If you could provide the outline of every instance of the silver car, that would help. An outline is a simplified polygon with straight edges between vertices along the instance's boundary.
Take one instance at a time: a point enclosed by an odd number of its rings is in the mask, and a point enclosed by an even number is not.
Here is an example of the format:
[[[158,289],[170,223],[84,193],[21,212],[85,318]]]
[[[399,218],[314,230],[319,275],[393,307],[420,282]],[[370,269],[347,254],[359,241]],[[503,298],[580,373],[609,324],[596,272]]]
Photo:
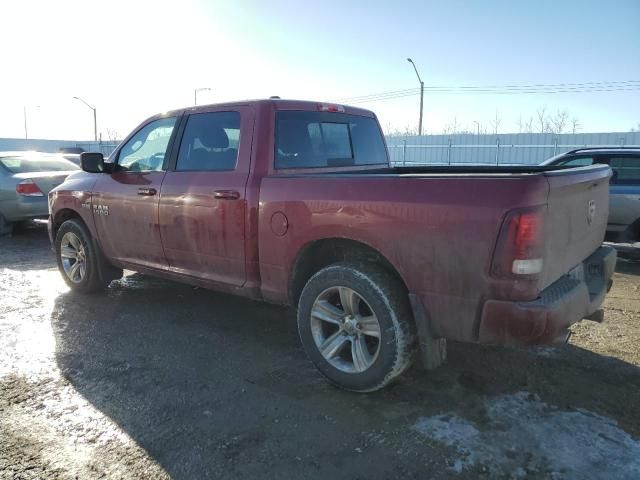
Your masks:
[[[10,234],[14,224],[22,221],[39,218],[46,218],[48,214],[48,203],[47,196],[50,190],[62,183],[69,174],[79,171],[79,167],[59,155],[36,152],[0,152],[0,235]]]
[[[614,148],[595,147],[574,150],[557,156],[545,161],[543,165],[587,166],[596,163],[609,165],[613,172],[610,187],[610,201],[607,234],[609,240],[621,242],[640,242],[640,148],[628,148],[620,147]]]

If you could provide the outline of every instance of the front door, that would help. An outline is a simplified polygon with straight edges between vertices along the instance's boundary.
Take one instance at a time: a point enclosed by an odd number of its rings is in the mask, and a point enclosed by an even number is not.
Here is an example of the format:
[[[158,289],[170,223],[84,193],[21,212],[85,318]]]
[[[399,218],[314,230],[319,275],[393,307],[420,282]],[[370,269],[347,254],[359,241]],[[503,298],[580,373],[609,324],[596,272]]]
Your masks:
[[[186,120],[175,165],[167,174],[162,185],[159,213],[162,240],[166,257],[171,271],[227,285],[242,286],[245,281],[245,240],[246,202],[245,194],[250,165],[253,111],[246,107],[239,107],[232,110],[218,111],[214,108],[209,111],[189,115]]]
[[[166,171],[166,157],[176,123],[176,117],[169,117],[151,121],[138,130],[115,154],[113,173],[100,175],[92,197],[92,205],[96,226],[101,247],[107,256],[125,262],[154,268],[167,269],[167,264],[161,242],[158,221],[158,207],[160,190]]]

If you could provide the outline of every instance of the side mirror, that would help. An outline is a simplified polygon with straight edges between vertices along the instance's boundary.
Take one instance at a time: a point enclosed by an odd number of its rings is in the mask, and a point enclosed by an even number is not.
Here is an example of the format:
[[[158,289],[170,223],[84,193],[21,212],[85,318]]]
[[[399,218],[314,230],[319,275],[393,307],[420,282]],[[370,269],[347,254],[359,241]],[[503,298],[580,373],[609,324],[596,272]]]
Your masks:
[[[86,152],[80,154],[80,165],[83,171],[91,173],[101,173],[105,171],[104,157],[102,153]]]

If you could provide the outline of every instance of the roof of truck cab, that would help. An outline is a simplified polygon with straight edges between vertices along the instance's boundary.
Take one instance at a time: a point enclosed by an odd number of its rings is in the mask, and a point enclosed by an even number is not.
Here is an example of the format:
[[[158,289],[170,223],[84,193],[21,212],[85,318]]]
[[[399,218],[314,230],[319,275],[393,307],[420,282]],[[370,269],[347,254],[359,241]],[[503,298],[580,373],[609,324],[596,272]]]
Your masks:
[[[156,115],[159,116],[174,115],[184,113],[198,113],[208,111],[212,108],[230,108],[253,105],[261,106],[276,110],[292,110],[319,111],[323,105],[336,105],[344,108],[344,113],[364,116],[375,117],[375,115],[372,111],[356,107],[331,102],[311,101],[287,99],[255,99],[218,103],[185,107]]]

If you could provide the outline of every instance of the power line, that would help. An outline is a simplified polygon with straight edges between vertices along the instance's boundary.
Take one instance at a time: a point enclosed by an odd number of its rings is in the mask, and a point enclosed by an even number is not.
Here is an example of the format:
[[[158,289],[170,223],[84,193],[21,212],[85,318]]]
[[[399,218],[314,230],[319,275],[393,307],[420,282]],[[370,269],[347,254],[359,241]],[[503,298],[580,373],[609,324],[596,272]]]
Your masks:
[[[624,81],[594,82],[547,84],[513,85],[461,86],[424,86],[425,94],[455,94],[498,94],[502,95],[506,94],[577,93],[627,91],[635,91],[640,90],[640,80],[628,80]],[[383,92],[374,94],[343,98],[337,101],[343,103],[362,103],[399,98],[420,94],[420,88],[407,89]]]
[[[612,87],[635,87],[640,86],[640,80],[629,80],[625,81],[593,82],[550,84],[511,85],[461,86],[424,86],[425,90],[440,91],[479,90],[540,90],[563,89],[588,89]],[[356,99],[406,93],[412,91],[419,91],[419,87],[418,88],[406,89],[352,97],[347,97],[351,99]]]
[[[461,86],[453,87],[449,86],[441,87],[432,87],[435,88],[448,88],[471,89],[479,88],[482,89],[488,88],[503,89],[540,88],[538,87],[547,88],[567,87],[600,86],[610,86],[624,84],[636,84],[640,83],[640,80],[626,80],[622,81],[613,81],[591,82],[569,83],[547,84],[537,84],[503,85],[468,86]]]

